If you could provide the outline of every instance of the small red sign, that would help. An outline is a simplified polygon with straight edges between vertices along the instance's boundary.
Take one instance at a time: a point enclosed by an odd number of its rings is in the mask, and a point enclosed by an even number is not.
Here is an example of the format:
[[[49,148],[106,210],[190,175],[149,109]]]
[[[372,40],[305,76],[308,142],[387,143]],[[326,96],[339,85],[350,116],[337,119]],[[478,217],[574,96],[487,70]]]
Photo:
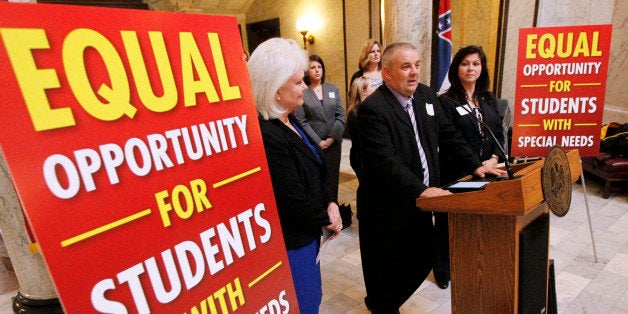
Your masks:
[[[65,309],[67,313],[112,312],[210,313],[282,311],[298,309],[245,63],[241,58],[243,49],[235,17],[55,5],[0,3],[0,86],[3,121],[0,125],[0,142],[15,185]]]
[[[512,156],[544,156],[553,145],[561,145],[565,150],[578,149],[581,156],[597,156],[599,151],[600,135],[605,95],[612,25],[589,25],[579,26],[536,28],[520,29],[512,147]]]

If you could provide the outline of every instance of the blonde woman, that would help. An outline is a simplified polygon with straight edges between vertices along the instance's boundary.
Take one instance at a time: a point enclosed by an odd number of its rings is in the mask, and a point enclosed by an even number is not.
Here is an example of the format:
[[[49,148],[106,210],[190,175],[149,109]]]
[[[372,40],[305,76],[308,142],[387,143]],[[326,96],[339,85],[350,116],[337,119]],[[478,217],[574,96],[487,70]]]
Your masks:
[[[364,76],[360,76],[352,81],[348,95],[347,108],[347,127],[351,139],[350,160],[350,164],[359,180],[361,173],[361,166],[359,136],[359,129],[356,120],[358,107],[369,94],[369,89],[370,83],[368,78]]]
[[[371,93],[383,83],[381,71],[382,71],[382,60],[381,62],[382,50],[381,45],[375,39],[368,39],[362,46],[359,58],[359,70],[354,73],[351,80],[351,84],[357,77],[366,76],[369,80],[369,94]]]

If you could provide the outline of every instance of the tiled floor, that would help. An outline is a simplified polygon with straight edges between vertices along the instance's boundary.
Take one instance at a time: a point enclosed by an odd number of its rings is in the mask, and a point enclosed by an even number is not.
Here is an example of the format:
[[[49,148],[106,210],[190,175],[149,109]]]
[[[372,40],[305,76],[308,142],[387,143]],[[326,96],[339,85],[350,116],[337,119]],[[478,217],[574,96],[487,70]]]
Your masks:
[[[582,185],[574,184],[571,208],[567,215],[561,218],[551,215],[550,242],[550,258],[554,259],[555,265],[557,304],[559,313],[628,313],[628,189],[612,193],[609,199],[601,198],[601,183],[590,176],[586,176],[587,194],[598,259],[595,263]],[[363,301],[365,291],[361,269],[361,263],[358,240],[358,222],[354,216],[353,225],[342,232],[341,236],[329,243],[322,260],[323,290],[323,301],[320,313],[368,313]],[[442,290],[435,285],[431,274],[412,297],[401,308],[401,313],[451,313],[450,289]],[[348,156],[350,141],[346,140],[343,144],[343,157],[341,167],[341,180],[339,197],[341,203],[351,203],[355,210],[355,192],[357,182],[348,162]],[[17,284],[14,273],[6,270],[0,263],[0,314],[11,314],[11,297],[16,294]]]

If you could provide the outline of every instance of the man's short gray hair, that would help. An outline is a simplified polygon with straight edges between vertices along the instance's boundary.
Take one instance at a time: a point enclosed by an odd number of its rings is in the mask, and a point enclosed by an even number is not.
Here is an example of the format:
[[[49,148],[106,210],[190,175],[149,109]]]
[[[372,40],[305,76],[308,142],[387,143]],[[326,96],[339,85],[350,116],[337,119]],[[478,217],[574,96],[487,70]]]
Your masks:
[[[298,70],[306,71],[308,62],[306,51],[299,46],[294,40],[283,38],[271,38],[258,46],[252,53],[247,65],[256,107],[259,114],[266,120],[278,118],[287,111],[277,104],[275,96],[280,87],[287,82],[290,77]]]
[[[414,50],[418,52],[418,51],[417,47],[410,43],[406,42],[396,42],[398,43],[389,44],[391,45],[387,46],[382,55],[382,65],[385,67],[390,68],[392,65],[394,56],[397,51],[402,50],[410,49]]]

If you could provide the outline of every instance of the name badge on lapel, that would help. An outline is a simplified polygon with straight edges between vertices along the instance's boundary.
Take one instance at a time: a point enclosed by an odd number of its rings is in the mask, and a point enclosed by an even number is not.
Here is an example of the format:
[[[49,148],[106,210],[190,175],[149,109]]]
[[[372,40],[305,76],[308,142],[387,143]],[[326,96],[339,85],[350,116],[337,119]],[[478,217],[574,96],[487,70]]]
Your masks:
[[[330,99],[331,97],[332,99],[335,98],[335,92],[329,92],[328,94]]]
[[[465,105],[456,107],[456,109],[460,116],[464,116],[468,114],[468,113],[472,111],[472,110],[468,104]]]
[[[433,116],[434,116],[434,109],[433,104],[429,103],[426,103],[426,111],[428,115]]]

